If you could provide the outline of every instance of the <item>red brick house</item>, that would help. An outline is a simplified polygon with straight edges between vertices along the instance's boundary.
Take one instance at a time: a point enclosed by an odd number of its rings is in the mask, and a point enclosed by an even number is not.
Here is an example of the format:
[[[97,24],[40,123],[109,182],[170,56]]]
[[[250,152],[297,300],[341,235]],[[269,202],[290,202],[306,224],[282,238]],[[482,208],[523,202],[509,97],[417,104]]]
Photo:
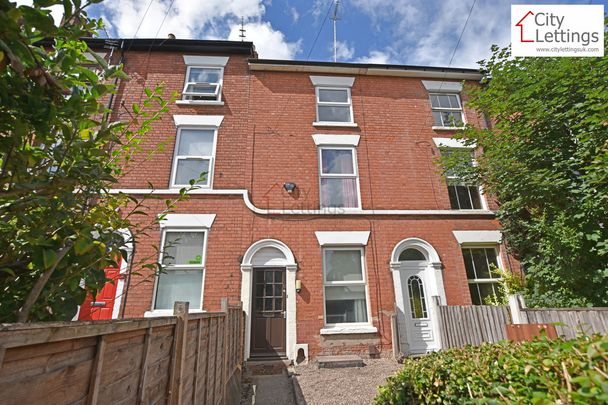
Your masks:
[[[392,347],[391,316],[397,314],[399,348],[405,354],[440,349],[433,296],[445,305],[478,304],[495,289],[497,278],[490,265],[517,271],[517,263],[506,255],[493,211],[495,203],[477,189],[443,177],[434,162],[437,156],[464,145],[451,138],[461,124],[485,125],[478,115],[466,108],[466,96],[462,94],[462,81],[479,81],[478,70],[391,65],[268,60],[258,59],[251,42],[168,40],[124,40],[124,65],[132,80],[122,83],[112,106],[118,120],[122,106],[139,102],[143,89],[165,82],[166,94],[177,91],[180,97],[150,133],[143,149],[151,150],[166,141],[167,147],[120,180],[120,190],[136,196],[149,193],[148,183],[154,184],[153,194],[169,197],[202,172],[208,173],[193,193],[147,238],[136,242],[134,258],[155,254],[154,246],[168,246],[158,259],[166,265],[166,272],[158,277],[146,269],[129,269],[135,273],[119,286],[120,316],[133,317],[169,314],[176,300],[188,300],[192,311],[218,310],[221,296],[242,301],[247,315],[246,357],[281,355],[293,360],[301,348],[309,355],[349,353],[389,355]],[[164,209],[163,199],[148,204],[151,215]],[[91,40],[92,47],[102,49],[102,40]],[[122,272],[130,273],[126,263]]]

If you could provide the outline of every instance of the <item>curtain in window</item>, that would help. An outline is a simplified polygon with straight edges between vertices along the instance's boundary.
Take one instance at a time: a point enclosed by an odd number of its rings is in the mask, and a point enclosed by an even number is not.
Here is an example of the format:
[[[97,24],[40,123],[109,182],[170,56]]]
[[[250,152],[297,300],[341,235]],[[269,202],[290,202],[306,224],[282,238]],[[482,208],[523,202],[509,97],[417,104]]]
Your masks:
[[[354,208],[358,207],[358,197],[356,179],[332,178],[322,178],[321,183],[322,207],[337,207]]]

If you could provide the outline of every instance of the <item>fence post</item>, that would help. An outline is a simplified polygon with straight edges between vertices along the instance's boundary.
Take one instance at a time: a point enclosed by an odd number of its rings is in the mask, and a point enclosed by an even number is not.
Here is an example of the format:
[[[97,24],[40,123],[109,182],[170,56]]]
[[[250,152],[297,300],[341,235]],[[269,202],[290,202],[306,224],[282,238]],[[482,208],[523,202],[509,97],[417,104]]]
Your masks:
[[[106,344],[105,339],[105,335],[100,335],[97,339],[97,347],[90,380],[88,396],[87,397],[87,405],[95,405],[98,403],[99,395],[99,390],[101,382],[101,376],[103,364],[105,353]]]
[[[437,341],[439,350],[444,348],[443,344],[442,331],[442,322],[440,308],[441,299],[440,296],[435,295],[431,297],[431,313],[434,319],[433,325],[434,333],[436,336]]]
[[[228,350],[228,346],[227,342],[229,338],[229,334],[228,325],[229,315],[228,298],[225,297],[221,299],[221,311],[225,314],[224,318],[223,327],[223,373],[222,378],[223,382],[222,391],[222,403],[227,405],[227,394],[228,376],[229,372],[228,367],[228,359],[229,355]]]
[[[397,307],[395,303],[393,315],[392,313],[390,318],[391,326],[391,333],[393,357],[396,361],[400,356],[400,345],[398,333],[397,311]]]
[[[526,307],[524,305],[523,297],[519,294],[513,294],[508,296],[508,300],[512,323],[515,324],[524,324],[528,323],[527,314],[522,311],[522,307]]]
[[[187,347],[187,336],[188,322],[189,302],[175,302],[174,307],[174,316],[177,317],[174,340],[173,365],[171,372],[169,400],[168,403],[178,405],[182,402],[183,375],[186,351]]]

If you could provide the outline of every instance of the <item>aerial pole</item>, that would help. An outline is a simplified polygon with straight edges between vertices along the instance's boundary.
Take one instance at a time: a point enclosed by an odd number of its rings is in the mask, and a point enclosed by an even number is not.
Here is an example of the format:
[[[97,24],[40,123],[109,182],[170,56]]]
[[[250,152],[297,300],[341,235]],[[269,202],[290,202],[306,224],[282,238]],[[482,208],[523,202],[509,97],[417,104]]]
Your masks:
[[[340,0],[335,0],[335,6],[333,14],[331,18],[333,21],[333,44],[334,58],[334,62],[337,62],[337,42],[336,27],[336,23],[338,19],[337,15],[339,6]]]

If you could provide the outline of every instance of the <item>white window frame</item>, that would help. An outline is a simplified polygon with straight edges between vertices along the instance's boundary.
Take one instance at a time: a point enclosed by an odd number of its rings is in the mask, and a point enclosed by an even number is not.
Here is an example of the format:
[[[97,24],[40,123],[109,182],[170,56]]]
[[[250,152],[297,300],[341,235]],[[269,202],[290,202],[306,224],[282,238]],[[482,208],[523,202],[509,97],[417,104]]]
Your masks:
[[[432,115],[433,121],[432,129],[437,130],[446,129],[450,130],[455,129],[460,129],[465,127],[467,123],[462,101],[459,92],[446,92],[432,91],[428,93],[432,114],[434,112],[460,112],[462,119],[462,126],[446,126],[443,122],[443,117],[441,125],[436,125],[434,117]],[[453,108],[433,107],[431,99],[432,96],[456,96],[457,100],[458,100],[459,108]]]
[[[209,228],[190,228],[172,227],[168,226],[162,229],[161,240],[161,249],[159,253],[159,263],[163,263],[166,238],[167,233],[184,233],[188,232],[197,233],[203,233],[202,259],[201,264],[193,265],[163,265],[165,273],[166,272],[174,270],[197,271],[202,271],[202,280],[200,301],[197,307],[193,306],[189,308],[189,312],[202,312],[202,303],[204,299],[204,290],[206,271],[206,256]],[[155,309],[157,297],[159,278],[159,273],[155,277],[154,290],[151,311],[145,315],[171,315],[173,312],[173,308],[169,309]]]
[[[360,246],[325,246],[321,248],[322,258],[323,290],[323,311],[325,328],[332,329],[330,328],[343,329],[362,327],[368,327],[372,326],[371,312],[371,308],[369,296],[369,291],[367,279],[367,274],[365,264],[365,248]],[[337,286],[361,286],[362,284],[365,288],[366,309],[367,315],[367,322],[332,323],[327,323],[326,302],[326,287]],[[362,276],[362,281],[326,281],[326,272],[327,268],[326,264],[325,253],[327,250],[344,251],[359,251],[360,253]]]
[[[440,154],[444,151],[457,150],[467,149],[470,150],[472,156],[471,160],[471,164],[476,167],[477,163],[475,157],[474,148],[470,147],[458,146],[454,146],[454,144],[451,146],[445,146],[445,144],[441,144],[437,146],[440,150]],[[479,185],[475,185],[477,187],[481,206],[480,208],[472,208],[468,209],[456,208],[451,208],[451,202],[450,205],[450,209],[460,211],[472,211],[481,209],[486,210],[488,209],[487,202],[484,195],[482,187]],[[460,179],[458,176],[452,175],[451,176],[445,175],[446,181],[448,189],[450,185],[449,182],[452,181],[459,181]]]
[[[222,103],[222,95],[224,71],[224,66],[196,65],[188,65],[187,67],[183,90],[182,91],[182,102],[190,103],[194,104],[198,103],[203,104],[213,104]],[[193,68],[211,69],[220,71],[220,79],[218,83],[194,82],[189,82],[190,73]],[[186,90],[189,85],[193,85],[197,84],[217,84],[216,90],[214,94],[216,98],[207,100],[196,100],[186,98],[188,97],[194,97],[207,95],[193,92],[187,92]]]
[[[209,171],[207,175],[207,185],[199,184],[195,184],[196,187],[211,189],[213,188],[213,176],[218,134],[219,129],[217,126],[203,125],[177,125],[177,132],[173,158],[171,178],[171,188],[189,187],[189,184],[176,184],[177,166],[178,160],[183,159],[190,159],[209,160]],[[210,130],[214,131],[214,136],[211,156],[195,155],[178,155],[179,143],[181,139],[181,132],[183,129],[192,130]]]
[[[494,249],[496,255],[497,267],[500,269],[504,269],[503,264],[501,257],[501,253],[500,244],[490,243],[470,243],[472,244],[466,243],[468,244],[461,244],[460,248],[462,257],[463,263],[465,263],[465,274],[467,277],[467,285],[474,284],[496,284],[501,281],[501,277],[487,278],[481,278],[469,279],[466,273],[466,264],[463,251],[465,249]]]
[[[360,184],[359,179],[357,155],[356,147],[340,145],[340,146],[323,145],[318,147],[318,159],[319,181],[319,205],[320,209],[329,210],[337,209],[344,210],[361,210],[362,205],[361,200]],[[324,178],[352,179],[353,177],[356,181],[357,195],[357,207],[326,207],[322,206],[322,188],[321,183]],[[353,161],[353,174],[324,174],[322,164],[322,150],[348,150],[352,152],[351,154]]]
[[[316,105],[316,109],[317,119],[314,125],[318,125],[345,126],[355,126],[354,120],[352,102],[351,87],[329,86],[315,86]],[[343,107],[348,106],[350,115],[350,121],[321,121],[319,117],[319,106],[326,106],[330,107],[334,106]],[[347,102],[326,102],[320,101],[320,90],[341,90],[347,92]]]

